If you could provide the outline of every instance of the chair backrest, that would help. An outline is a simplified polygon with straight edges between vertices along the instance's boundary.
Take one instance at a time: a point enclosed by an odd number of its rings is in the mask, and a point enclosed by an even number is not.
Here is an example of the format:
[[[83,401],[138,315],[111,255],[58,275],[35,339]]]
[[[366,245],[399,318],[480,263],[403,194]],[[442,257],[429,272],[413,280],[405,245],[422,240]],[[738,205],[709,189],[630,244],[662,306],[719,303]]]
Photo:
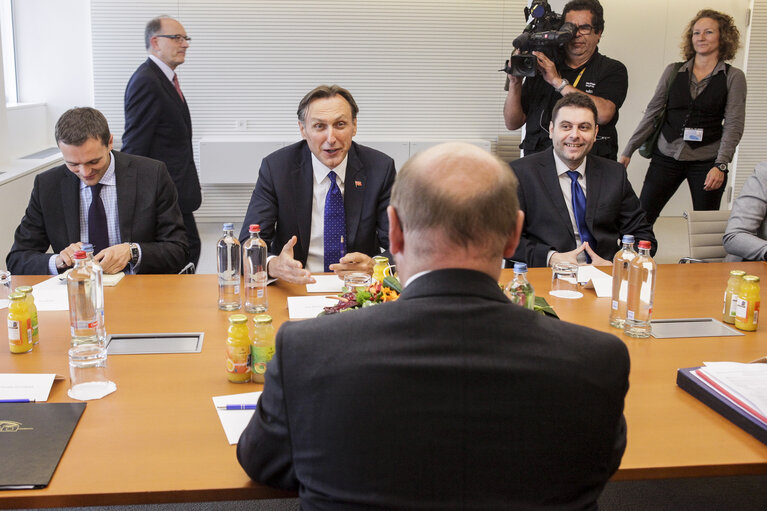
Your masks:
[[[727,254],[723,246],[722,240],[730,214],[730,210],[720,210],[718,211],[685,211],[683,215],[687,221],[689,249],[691,258],[709,262],[722,262]]]

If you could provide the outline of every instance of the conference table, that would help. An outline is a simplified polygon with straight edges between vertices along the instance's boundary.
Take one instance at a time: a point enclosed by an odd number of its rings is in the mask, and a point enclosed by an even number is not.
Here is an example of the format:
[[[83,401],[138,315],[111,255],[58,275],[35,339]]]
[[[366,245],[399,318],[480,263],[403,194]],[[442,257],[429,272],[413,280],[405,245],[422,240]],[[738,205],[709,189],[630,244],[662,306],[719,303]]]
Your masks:
[[[294,493],[277,490],[250,481],[236,461],[235,446],[228,444],[211,397],[262,390],[261,384],[232,384],[226,380],[224,351],[229,313],[217,309],[217,277],[213,275],[142,275],[125,277],[117,286],[105,288],[105,314],[108,333],[205,332],[204,343],[200,354],[110,355],[108,362],[110,378],[118,384],[115,394],[89,402],[47,489],[0,491],[0,508],[21,508],[231,500],[296,497]],[[628,426],[628,447],[614,480],[767,474],[767,447],[676,386],[676,370],[710,361],[749,362],[767,355],[767,325],[738,337],[632,339],[608,325],[610,298],[597,298],[592,289],[585,289],[583,299],[571,300],[548,296],[550,269],[530,269],[529,278],[539,295],[546,297],[561,319],[614,333],[627,344],[631,357],[630,387],[624,408]],[[721,317],[723,293],[730,269],[739,268],[767,280],[767,263],[658,265],[654,318]],[[40,312],[40,343],[30,354],[14,355],[0,348],[0,373],[56,373],[67,378],[54,383],[48,402],[72,402],[67,395],[69,331],[68,312]],[[306,294],[306,287],[278,282],[268,288],[269,310],[277,326],[288,319],[286,297]],[[14,277],[14,286],[41,282],[45,277]],[[0,331],[0,346],[6,346],[7,330]],[[501,282],[511,280],[511,270],[503,270]]]

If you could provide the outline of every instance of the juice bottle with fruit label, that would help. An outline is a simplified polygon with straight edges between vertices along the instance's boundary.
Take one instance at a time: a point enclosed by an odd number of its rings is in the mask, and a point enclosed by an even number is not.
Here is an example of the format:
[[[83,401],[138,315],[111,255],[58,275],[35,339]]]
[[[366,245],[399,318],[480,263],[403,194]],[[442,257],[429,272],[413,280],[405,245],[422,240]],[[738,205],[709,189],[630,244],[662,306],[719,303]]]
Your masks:
[[[26,296],[28,310],[30,314],[33,333],[33,344],[39,344],[39,327],[38,310],[35,304],[33,294],[33,288],[30,286],[20,286],[14,291],[24,293]]]
[[[243,314],[234,314],[229,316],[230,325],[228,330],[228,334],[226,350],[226,367],[227,377],[230,382],[237,383],[242,383],[249,382],[251,378],[250,369],[250,341],[247,324],[247,317]]]
[[[740,287],[737,304],[737,309],[735,321],[735,327],[742,330],[749,331],[754,331],[757,329],[760,304],[760,277],[752,275],[746,275],[742,277],[743,281]]]
[[[7,318],[9,346],[11,353],[25,353],[31,351],[33,347],[33,333],[31,317],[28,308],[25,293],[15,292],[9,295],[9,310]]]
[[[258,383],[263,383],[265,374],[267,369],[267,364],[273,357],[275,350],[275,334],[271,316],[267,314],[259,314],[254,317],[254,333],[253,342],[251,347],[252,375],[252,381]]]

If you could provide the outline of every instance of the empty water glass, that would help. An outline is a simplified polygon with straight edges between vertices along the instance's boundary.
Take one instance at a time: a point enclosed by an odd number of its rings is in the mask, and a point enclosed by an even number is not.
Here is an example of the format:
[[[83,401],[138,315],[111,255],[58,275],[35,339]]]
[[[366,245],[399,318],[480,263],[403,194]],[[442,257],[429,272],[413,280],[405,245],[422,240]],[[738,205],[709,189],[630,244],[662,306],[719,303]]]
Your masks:
[[[107,349],[97,344],[83,344],[72,347],[69,351],[70,387],[68,393],[69,397],[79,400],[86,400],[99,399],[115,391],[117,385],[108,379],[107,368]]]
[[[579,291],[577,279],[578,265],[571,263],[557,263],[552,266],[552,278],[551,289],[549,295],[560,298],[575,299],[580,298],[584,295]]]

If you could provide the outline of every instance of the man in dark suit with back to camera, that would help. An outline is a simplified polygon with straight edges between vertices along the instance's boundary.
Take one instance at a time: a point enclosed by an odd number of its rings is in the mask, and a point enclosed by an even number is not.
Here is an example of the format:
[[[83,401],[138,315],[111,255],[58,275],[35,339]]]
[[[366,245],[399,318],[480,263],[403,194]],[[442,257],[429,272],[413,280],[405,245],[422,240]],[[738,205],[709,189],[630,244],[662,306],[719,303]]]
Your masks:
[[[200,184],[193,156],[191,119],[188,106],[179,84],[175,69],[185,61],[185,54],[191,40],[180,22],[168,17],[159,17],[150,21],[145,27],[145,43],[149,56],[133,74],[125,90],[124,105],[125,126],[122,138],[122,152],[156,159],[165,163],[176,188],[189,246],[189,260],[197,266],[200,257],[201,243],[193,212],[199,208],[202,200]]]
[[[393,159],[383,153],[351,141],[357,130],[357,104],[349,91],[336,85],[317,87],[304,96],[298,107],[298,124],[303,140],[274,152],[263,159],[257,182],[243,222],[240,241],[247,240],[249,224],[260,224],[262,237],[269,246],[268,272],[270,276],[301,284],[313,282],[312,272],[333,271],[340,275],[353,271],[372,273],[373,265],[372,257],[388,249],[388,222],[386,214],[391,189],[396,173]]]
[[[513,259],[534,267],[552,266],[560,261],[580,264],[609,265],[619,248],[622,235],[629,234],[640,240],[646,240],[652,243],[654,255],[657,246],[652,227],[647,221],[623,166],[611,160],[589,154],[598,133],[596,106],[588,95],[578,93],[566,95],[555,104],[549,129],[554,147],[512,162],[511,166],[519,180],[520,209],[526,214],[520,242]]]
[[[163,162],[112,151],[113,139],[106,119],[98,110],[91,108],[73,108],[64,113],[56,123],[55,138],[66,164],[46,171],[36,176],[29,204],[16,232],[14,242],[6,260],[8,269],[14,274],[40,275],[61,273],[72,266],[74,254],[86,241],[94,245],[95,259],[99,261],[105,273],[112,274],[126,269],[135,273],[177,273],[184,265],[188,255],[184,229],[174,187]],[[50,246],[54,254],[46,252]]]
[[[238,442],[237,458],[251,478],[262,483],[299,492],[302,509],[593,509],[606,482],[618,467],[625,448],[624,398],[628,388],[629,358],[625,345],[612,335],[553,319],[510,303],[498,285],[501,258],[512,256],[518,241],[524,214],[518,209],[515,178],[505,162],[470,144],[450,143],[428,149],[408,161],[397,176],[388,210],[390,245],[404,289],[399,300],[355,311],[281,325],[258,407]]]

